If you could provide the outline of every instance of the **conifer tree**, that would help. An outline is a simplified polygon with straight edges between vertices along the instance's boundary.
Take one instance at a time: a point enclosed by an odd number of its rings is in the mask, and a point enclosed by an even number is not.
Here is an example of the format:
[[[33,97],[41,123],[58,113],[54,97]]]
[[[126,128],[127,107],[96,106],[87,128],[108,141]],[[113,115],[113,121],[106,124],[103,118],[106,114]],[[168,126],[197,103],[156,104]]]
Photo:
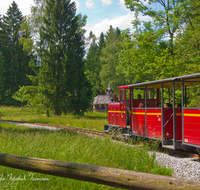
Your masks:
[[[19,9],[17,4],[13,1],[7,12],[3,17],[2,22],[2,56],[4,61],[2,66],[4,69],[4,78],[6,78],[6,85],[4,85],[4,90],[3,88],[4,93],[2,96],[1,103],[8,105],[15,105],[16,103],[13,98],[12,100],[12,94],[18,90],[20,85],[21,86],[26,85],[30,83],[30,80],[25,76],[31,72],[28,62],[30,61],[30,57],[27,53],[23,51],[23,44],[20,43],[21,32],[20,30],[22,23],[23,19],[21,11]]]
[[[92,86],[93,96],[94,97],[100,94],[103,94],[105,89],[103,91],[102,83],[101,85],[101,80],[99,76],[101,69],[100,56],[102,47],[103,39],[101,39],[100,43],[102,44],[98,45],[96,42],[96,37],[91,31],[90,33],[90,37],[89,37],[92,41],[90,45],[90,47],[87,55],[85,65],[86,63],[86,74],[88,79]]]
[[[2,49],[2,40],[3,34],[2,36],[3,32],[2,23],[2,18],[0,13],[0,53]]]
[[[98,47],[98,48],[101,53],[102,48],[106,47],[105,46],[105,38],[104,40],[105,37],[103,32],[101,32],[99,40]]]
[[[70,0],[47,0],[44,10],[44,14],[40,31],[40,48],[38,52],[41,60],[41,65],[36,73],[36,78],[32,77],[32,80],[38,81],[38,85],[39,93],[41,93],[45,99],[45,105],[47,110],[52,109],[55,115],[60,115],[63,113],[72,112],[76,114],[82,114],[90,105],[91,89],[84,73],[85,69],[83,60],[84,54],[84,41],[83,37],[84,31],[82,27],[85,23],[86,18],[76,14],[76,6],[74,2],[70,4]]]
[[[117,86],[125,84],[124,83],[124,78],[120,76],[117,75],[116,68],[118,64],[118,57],[119,49],[118,44],[120,41],[121,37],[121,33],[119,29],[118,28],[114,29],[111,25],[108,31],[105,36],[105,47],[103,48],[102,49],[100,58],[102,66],[101,73],[100,71],[100,76],[102,83],[104,89],[106,89],[109,83],[109,79],[112,87],[113,87],[114,91],[114,93],[117,93],[118,91]]]

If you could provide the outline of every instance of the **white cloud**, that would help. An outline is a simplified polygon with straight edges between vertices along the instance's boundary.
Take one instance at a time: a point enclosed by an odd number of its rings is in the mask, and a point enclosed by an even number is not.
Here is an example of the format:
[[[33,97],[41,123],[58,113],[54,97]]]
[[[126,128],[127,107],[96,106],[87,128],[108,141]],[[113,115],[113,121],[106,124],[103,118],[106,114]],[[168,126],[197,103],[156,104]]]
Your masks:
[[[102,6],[106,4],[107,5],[113,4],[112,3],[112,1],[110,0],[102,0],[100,1],[104,4]]]
[[[115,28],[120,27],[118,28],[122,30],[130,28],[132,32],[133,30],[133,26],[132,22],[134,19],[134,12],[130,12],[127,14],[122,16],[116,17],[112,19],[107,19],[107,18],[98,23],[97,23],[92,26],[91,26],[87,23],[85,27],[85,28],[87,31],[85,35],[87,38],[89,35],[90,31],[92,31],[98,39],[102,31],[105,34],[108,30],[111,24],[113,28]],[[149,17],[140,15],[139,18],[142,20],[147,21],[151,19]]]
[[[86,6],[89,8],[93,8],[94,7],[94,3],[93,0],[87,0],[86,2]]]
[[[101,32],[106,33],[111,25],[115,28],[119,27],[121,29],[132,28],[132,26],[131,21],[132,21],[134,17],[133,13],[128,13],[127,15],[119,16],[121,17],[116,17],[113,19],[107,19],[102,20],[102,22],[94,24],[93,26],[90,26],[88,23],[85,28],[87,30],[86,35],[87,38],[89,36],[89,32],[91,31],[97,36],[95,37],[99,37]]]
[[[125,0],[119,0],[121,5],[122,5],[123,8],[126,8],[125,4]]]

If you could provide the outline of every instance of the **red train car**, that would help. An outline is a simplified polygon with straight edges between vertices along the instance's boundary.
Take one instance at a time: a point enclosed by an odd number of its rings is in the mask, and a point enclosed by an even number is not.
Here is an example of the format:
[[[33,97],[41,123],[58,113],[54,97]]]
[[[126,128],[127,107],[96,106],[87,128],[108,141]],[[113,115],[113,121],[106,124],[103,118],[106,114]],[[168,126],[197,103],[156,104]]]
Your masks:
[[[132,136],[133,135],[149,138],[158,139],[162,141],[162,146],[171,149],[183,149],[186,151],[196,149],[200,154],[200,107],[188,107],[188,98],[187,89],[193,88],[200,89],[200,73],[194,74],[177,77],[154,81],[147,82],[128,85],[123,86],[119,86],[119,102],[113,102],[108,105],[108,123],[104,127],[104,131],[108,132],[114,128],[121,131],[126,135]],[[168,102],[168,107],[164,106],[166,101]],[[178,103],[182,105],[177,107]]]

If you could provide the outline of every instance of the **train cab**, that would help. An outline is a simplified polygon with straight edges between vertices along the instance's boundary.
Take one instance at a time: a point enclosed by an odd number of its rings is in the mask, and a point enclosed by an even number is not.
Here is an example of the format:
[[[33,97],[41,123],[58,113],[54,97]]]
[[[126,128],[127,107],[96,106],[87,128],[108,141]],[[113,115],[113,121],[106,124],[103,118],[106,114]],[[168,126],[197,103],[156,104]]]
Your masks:
[[[130,96],[130,87],[128,86],[120,86],[119,89],[119,102],[113,102],[108,105],[108,125],[105,125],[104,127],[104,131],[107,132],[112,129],[114,128],[123,132],[124,132],[130,129],[130,110],[129,112],[130,104],[129,98]]]

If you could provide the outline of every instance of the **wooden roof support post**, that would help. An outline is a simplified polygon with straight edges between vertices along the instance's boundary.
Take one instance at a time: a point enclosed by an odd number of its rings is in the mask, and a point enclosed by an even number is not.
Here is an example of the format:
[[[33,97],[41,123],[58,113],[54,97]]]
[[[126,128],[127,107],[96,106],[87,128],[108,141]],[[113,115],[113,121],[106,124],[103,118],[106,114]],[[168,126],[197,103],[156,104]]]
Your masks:
[[[167,190],[177,189],[182,190],[191,190],[191,189],[195,190],[200,189],[200,182],[185,180],[169,177],[137,172],[112,168],[97,166],[81,164],[72,163],[68,162],[44,159],[35,158],[18,156],[14,155],[0,153],[0,165],[34,172],[42,173],[50,175],[57,176],[79,180],[85,181],[117,187],[122,188],[136,190],[147,190],[145,189],[152,190]]]

